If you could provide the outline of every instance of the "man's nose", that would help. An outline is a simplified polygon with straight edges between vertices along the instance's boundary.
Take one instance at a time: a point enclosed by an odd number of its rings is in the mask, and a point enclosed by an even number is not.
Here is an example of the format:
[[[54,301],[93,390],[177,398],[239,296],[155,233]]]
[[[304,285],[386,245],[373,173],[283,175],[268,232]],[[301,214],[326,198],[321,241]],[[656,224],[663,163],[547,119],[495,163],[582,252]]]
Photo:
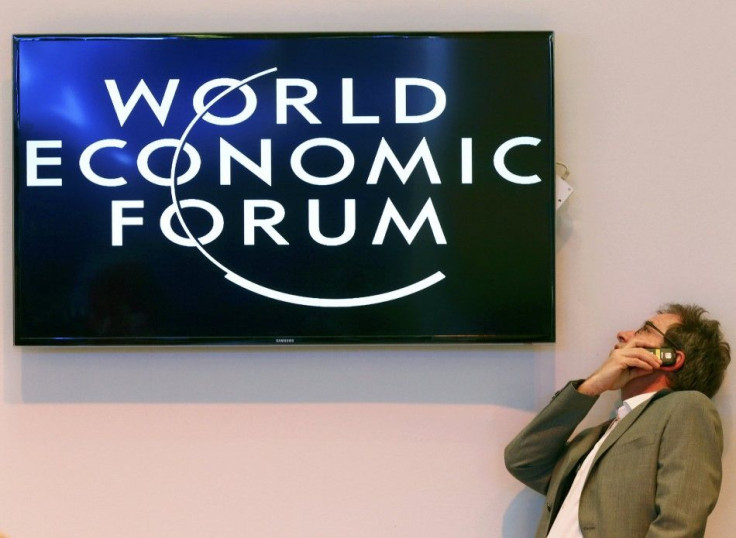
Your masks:
[[[619,343],[624,344],[629,341],[629,340],[632,336],[634,332],[635,331],[620,331],[617,335],[617,339]]]

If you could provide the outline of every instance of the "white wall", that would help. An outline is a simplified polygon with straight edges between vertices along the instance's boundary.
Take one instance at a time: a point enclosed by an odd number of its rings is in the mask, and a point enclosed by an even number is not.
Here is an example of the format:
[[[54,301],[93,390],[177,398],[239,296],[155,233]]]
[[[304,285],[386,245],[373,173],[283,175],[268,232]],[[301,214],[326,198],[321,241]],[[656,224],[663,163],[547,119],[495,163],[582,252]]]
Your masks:
[[[725,0],[603,0],[470,0],[404,1],[246,0],[96,2],[92,0],[25,0],[5,3],[0,28],[2,102],[0,106],[1,244],[6,255],[0,265],[2,304],[0,317],[0,530],[13,538],[196,538],[204,537],[303,538],[525,538],[535,526],[542,499],[513,481],[503,469],[502,447],[567,378],[586,375],[606,356],[618,329],[636,327],[661,304],[672,300],[701,302],[720,320],[736,345],[734,203],[735,199],[736,97],[736,3]],[[511,346],[257,349],[37,350],[12,347],[11,136],[11,33],[308,31],[312,30],[538,30],[556,31],[557,157],[570,167],[576,192],[558,216],[558,341],[555,345]],[[721,501],[710,521],[709,538],[732,535],[736,494],[735,372],[716,398],[726,426],[725,475]],[[607,417],[610,398],[597,406],[590,420]]]

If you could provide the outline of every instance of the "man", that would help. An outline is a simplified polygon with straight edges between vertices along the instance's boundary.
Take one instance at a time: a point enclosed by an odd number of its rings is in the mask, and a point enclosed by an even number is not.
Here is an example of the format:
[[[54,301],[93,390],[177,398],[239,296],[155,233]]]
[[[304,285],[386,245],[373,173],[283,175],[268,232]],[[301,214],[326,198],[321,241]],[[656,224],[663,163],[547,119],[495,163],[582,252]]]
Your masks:
[[[568,383],[539,415],[505,448],[506,467],[518,479],[547,498],[535,537],[576,538],[696,537],[704,535],[707,518],[717,502],[721,480],[722,431],[719,415],[710,399],[719,389],[730,359],[730,346],[724,341],[718,322],[704,317],[705,311],[698,306],[673,304],[661,310],[637,330],[617,333],[618,342],[604,363],[588,379]],[[583,431],[569,440],[576,428],[603,392],[620,389],[623,401],[617,419]],[[666,367],[650,348],[673,348],[674,363]]]

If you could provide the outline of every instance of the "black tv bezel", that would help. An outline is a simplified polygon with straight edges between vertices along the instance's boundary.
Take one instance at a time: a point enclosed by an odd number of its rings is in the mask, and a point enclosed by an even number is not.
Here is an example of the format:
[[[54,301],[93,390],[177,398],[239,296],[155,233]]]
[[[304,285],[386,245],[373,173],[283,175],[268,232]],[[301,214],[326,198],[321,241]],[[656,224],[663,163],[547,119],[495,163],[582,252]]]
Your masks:
[[[549,45],[549,79],[550,143],[552,150],[548,173],[550,178],[555,178],[555,121],[553,48],[555,32],[546,30],[505,31],[377,31],[243,32],[207,33],[89,33],[13,34],[13,78],[12,82],[13,122],[12,136],[13,154],[13,299],[14,345],[37,347],[176,347],[247,346],[290,347],[324,345],[359,345],[382,346],[477,344],[526,344],[555,342],[556,328],[555,206],[554,201],[554,181],[549,187],[551,192],[548,217],[551,223],[549,234],[551,258],[549,265],[549,301],[551,314],[548,332],[537,334],[463,334],[438,335],[414,334],[398,336],[384,335],[357,336],[353,335],[327,336],[316,335],[244,336],[184,336],[36,337],[19,335],[17,328],[17,297],[19,286],[18,244],[20,240],[16,231],[16,212],[18,208],[18,187],[16,166],[20,152],[18,144],[18,43],[25,40],[144,39],[285,39],[304,38],[327,39],[356,38],[421,38],[510,36],[547,38]]]

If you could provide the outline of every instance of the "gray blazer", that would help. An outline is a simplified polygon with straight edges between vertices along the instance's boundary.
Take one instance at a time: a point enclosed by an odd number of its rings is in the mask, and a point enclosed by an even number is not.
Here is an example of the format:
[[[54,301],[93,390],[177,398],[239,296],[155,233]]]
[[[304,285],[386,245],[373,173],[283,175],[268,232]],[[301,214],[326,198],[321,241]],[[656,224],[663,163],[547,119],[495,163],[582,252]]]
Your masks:
[[[585,538],[700,537],[704,535],[707,518],[716,504],[721,482],[722,429],[718,413],[710,399],[698,392],[664,390],[630,412],[609,435],[595,458],[580,499],[579,520]],[[524,484],[547,497],[536,538],[544,538],[566,495],[578,466],[608,426],[608,422],[581,432],[568,442],[575,429],[598,399],[577,392],[575,383],[568,383],[505,449],[506,468]]]

